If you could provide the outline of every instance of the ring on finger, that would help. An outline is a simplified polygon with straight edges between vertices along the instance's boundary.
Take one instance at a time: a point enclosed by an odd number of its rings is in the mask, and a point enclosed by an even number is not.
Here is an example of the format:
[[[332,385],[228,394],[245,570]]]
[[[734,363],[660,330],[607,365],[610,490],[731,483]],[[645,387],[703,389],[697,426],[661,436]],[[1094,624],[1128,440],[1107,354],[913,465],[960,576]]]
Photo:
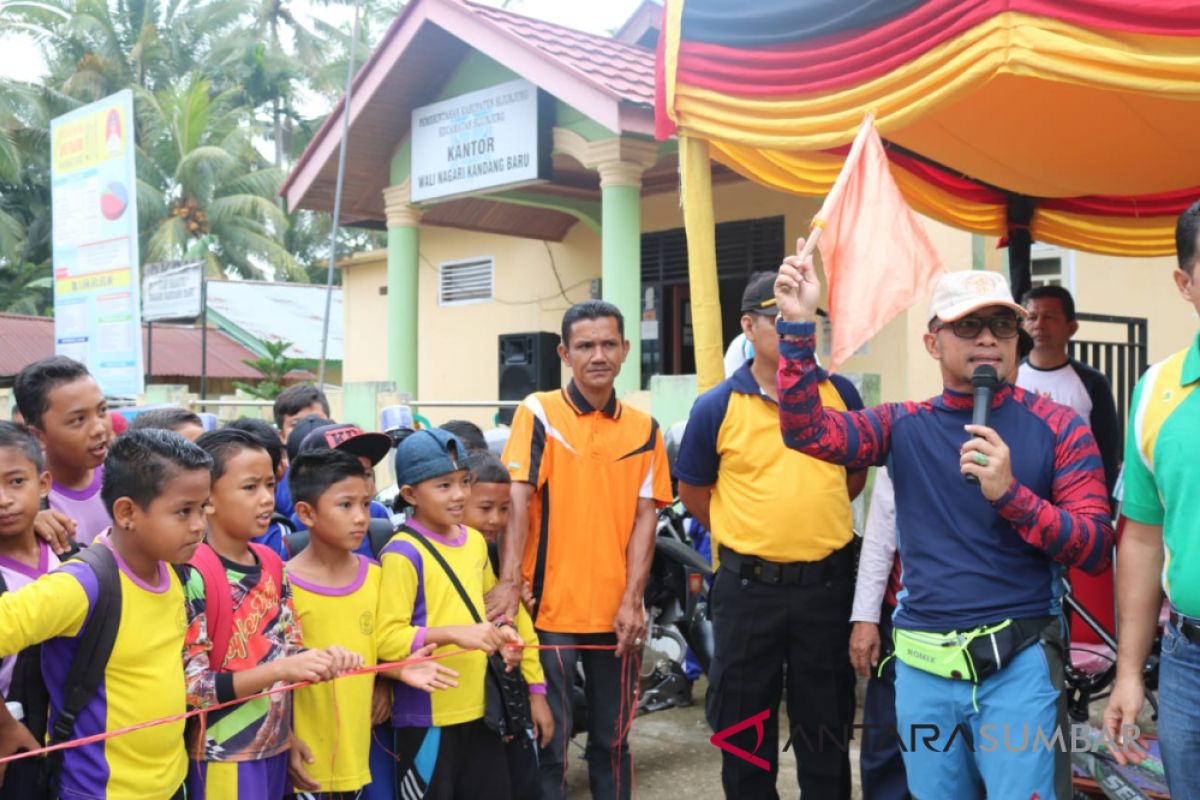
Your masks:
[[[983,453],[976,451],[972,455],[973,462],[980,466],[988,466],[990,462],[988,457]]]

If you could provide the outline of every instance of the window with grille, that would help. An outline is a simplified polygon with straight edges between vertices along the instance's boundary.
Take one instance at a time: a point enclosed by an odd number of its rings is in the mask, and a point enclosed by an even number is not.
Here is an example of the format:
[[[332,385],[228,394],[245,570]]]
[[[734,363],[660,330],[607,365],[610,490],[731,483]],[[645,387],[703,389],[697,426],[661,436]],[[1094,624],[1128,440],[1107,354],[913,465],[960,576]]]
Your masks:
[[[439,265],[438,304],[444,306],[489,302],[493,300],[494,282],[494,261],[489,257],[450,262],[445,262]]]
[[[1032,250],[1030,270],[1031,288],[1046,286],[1061,286],[1074,293],[1075,289],[1074,280],[1075,252],[1054,246],[1035,243]]]

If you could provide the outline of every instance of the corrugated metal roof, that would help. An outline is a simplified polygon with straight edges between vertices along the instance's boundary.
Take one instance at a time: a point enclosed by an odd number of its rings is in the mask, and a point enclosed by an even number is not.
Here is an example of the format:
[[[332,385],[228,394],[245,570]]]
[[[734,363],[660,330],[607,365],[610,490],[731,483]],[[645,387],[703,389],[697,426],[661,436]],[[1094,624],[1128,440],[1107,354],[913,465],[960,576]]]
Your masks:
[[[238,281],[209,281],[207,287],[209,308],[254,337],[264,341],[291,341],[292,345],[287,354],[295,358],[320,359],[322,324],[325,309],[326,291],[325,286],[276,282]],[[342,291],[340,287],[333,287],[327,358],[336,361],[343,360],[344,321]]]
[[[0,377],[12,377],[28,363],[54,355],[54,323],[53,318],[7,314],[0,315]],[[196,378],[200,376],[202,331],[196,327],[158,324],[153,328],[153,378]],[[208,376],[215,379],[261,379],[261,374],[244,364],[243,360],[256,358],[255,354],[220,331],[210,328],[208,338]],[[147,332],[143,325],[143,350],[145,355]]]

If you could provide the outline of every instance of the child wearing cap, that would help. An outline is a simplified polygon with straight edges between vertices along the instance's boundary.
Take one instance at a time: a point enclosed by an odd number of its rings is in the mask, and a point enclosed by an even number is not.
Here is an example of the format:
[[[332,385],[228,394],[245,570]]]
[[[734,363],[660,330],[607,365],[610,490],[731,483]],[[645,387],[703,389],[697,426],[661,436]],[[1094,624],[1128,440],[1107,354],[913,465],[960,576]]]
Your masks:
[[[532,728],[523,736],[514,737],[506,747],[513,800],[536,800],[541,797],[541,779],[536,747],[549,747],[554,735],[554,719],[546,697],[546,681],[537,647],[528,647],[523,653],[521,669],[524,690],[528,693]],[[511,478],[507,468],[498,456],[484,450],[470,452],[471,491],[465,510],[465,523],[480,532],[488,543],[489,565],[498,580],[499,568],[498,538],[507,527],[511,506]],[[534,601],[527,582],[522,590],[522,605],[518,606],[515,622],[519,634],[526,645],[535,645],[539,643],[529,611]]]
[[[396,447],[395,462],[401,500],[412,509],[409,521],[386,546],[382,555],[382,583],[377,645],[381,661],[403,659],[427,644],[437,644],[439,654],[462,649],[470,651],[445,658],[444,663],[459,673],[458,686],[432,695],[402,685],[396,686],[393,712],[397,792],[401,797],[432,796],[488,797],[506,800],[510,795],[506,754],[502,738],[484,723],[488,656],[500,649],[510,669],[520,665],[521,655],[521,639],[508,620],[495,625],[484,620],[484,595],[497,582],[488,562],[487,544],[479,532],[463,524],[465,505],[470,493],[470,478],[461,441],[447,431],[428,429],[412,433]],[[468,599],[455,586],[456,579]]]
[[[391,439],[385,433],[367,432],[352,424],[335,422],[313,415],[302,420],[296,424],[288,441],[289,457],[293,459],[302,453],[320,449],[337,449],[355,456],[368,471],[369,490],[374,497],[375,486],[373,469],[387,454],[391,448]],[[372,499],[369,510],[371,518],[390,520],[392,516],[384,505]],[[293,508],[291,520],[297,530],[306,530],[307,526]],[[365,539],[358,552],[373,558],[377,556],[369,550],[370,541]]]

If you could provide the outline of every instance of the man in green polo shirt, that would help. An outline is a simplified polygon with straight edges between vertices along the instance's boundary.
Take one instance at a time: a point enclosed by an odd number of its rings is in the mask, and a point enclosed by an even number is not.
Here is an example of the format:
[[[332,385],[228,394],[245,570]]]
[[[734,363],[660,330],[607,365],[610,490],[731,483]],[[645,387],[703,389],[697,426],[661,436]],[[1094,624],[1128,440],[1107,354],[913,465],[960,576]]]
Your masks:
[[[1151,367],[1137,384],[1131,405],[1122,484],[1118,491],[1127,522],[1117,555],[1119,638],[1116,682],[1103,718],[1111,736],[1117,736],[1120,726],[1133,725],[1144,701],[1141,673],[1155,634],[1161,605],[1160,580],[1171,606],[1170,620],[1162,642],[1158,732],[1171,797],[1200,799],[1200,507],[1200,460],[1195,456],[1200,436],[1200,373],[1200,340],[1199,336],[1185,349]],[[1173,275],[1180,294],[1200,312],[1200,277],[1197,273],[1197,251],[1200,241],[1200,200],[1180,215],[1176,230],[1178,268]],[[1123,755],[1119,749],[1114,754],[1119,762],[1141,758],[1136,751]]]

